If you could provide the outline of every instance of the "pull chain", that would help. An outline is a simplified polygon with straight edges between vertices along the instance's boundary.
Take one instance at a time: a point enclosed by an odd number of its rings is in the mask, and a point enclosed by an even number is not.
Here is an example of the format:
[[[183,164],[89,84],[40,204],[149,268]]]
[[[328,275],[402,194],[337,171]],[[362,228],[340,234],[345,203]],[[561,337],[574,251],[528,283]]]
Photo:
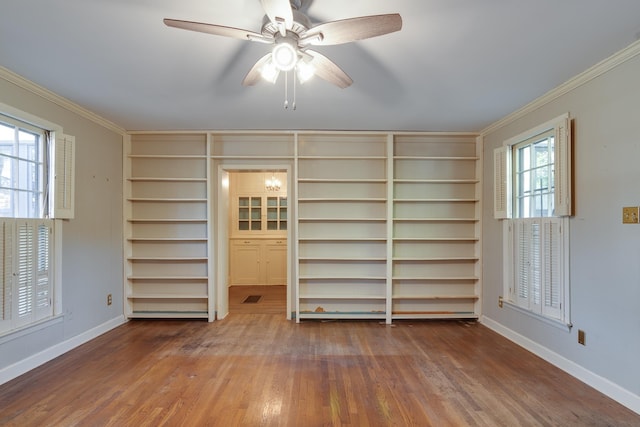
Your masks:
[[[285,79],[284,77],[285,83],[285,95],[284,108],[287,109],[288,109],[288,103],[289,105],[288,96],[288,72],[285,72]]]
[[[295,112],[296,108],[296,74],[294,70],[293,77],[293,109]]]

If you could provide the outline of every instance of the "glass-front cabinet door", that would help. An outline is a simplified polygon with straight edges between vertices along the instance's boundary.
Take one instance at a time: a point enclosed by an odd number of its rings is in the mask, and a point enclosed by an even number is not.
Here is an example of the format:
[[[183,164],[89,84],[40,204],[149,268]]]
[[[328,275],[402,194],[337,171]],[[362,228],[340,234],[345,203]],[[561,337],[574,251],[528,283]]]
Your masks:
[[[242,196],[238,198],[238,230],[243,231],[259,231],[263,229],[262,224],[262,197]]]
[[[287,230],[287,198],[282,196],[269,196],[267,199],[267,218],[266,229],[269,231]]]

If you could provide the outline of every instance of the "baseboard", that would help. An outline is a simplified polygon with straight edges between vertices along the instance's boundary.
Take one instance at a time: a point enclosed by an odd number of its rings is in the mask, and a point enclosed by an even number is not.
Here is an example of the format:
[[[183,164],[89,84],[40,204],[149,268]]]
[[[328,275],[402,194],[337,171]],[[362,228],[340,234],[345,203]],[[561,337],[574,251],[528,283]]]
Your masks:
[[[484,325],[513,342],[517,344],[578,379],[640,415],[640,397],[607,379],[596,374],[568,359],[533,341],[526,337],[483,315],[479,321]]]
[[[14,364],[6,367],[0,370],[0,385],[5,383],[57,357],[97,337],[125,323],[126,319],[121,315],[85,332],[46,349]]]

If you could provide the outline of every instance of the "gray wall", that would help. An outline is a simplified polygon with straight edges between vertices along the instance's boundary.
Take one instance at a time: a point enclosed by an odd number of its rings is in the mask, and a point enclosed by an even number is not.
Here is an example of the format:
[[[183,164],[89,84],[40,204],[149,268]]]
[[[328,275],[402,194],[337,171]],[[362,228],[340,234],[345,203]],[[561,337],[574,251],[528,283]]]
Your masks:
[[[123,272],[122,169],[122,135],[4,79],[0,75],[0,102],[62,126],[65,133],[76,136],[75,219],[63,222],[62,292],[64,320],[51,326],[0,344],[0,370],[8,366],[114,319],[122,316],[123,296],[122,276]],[[107,307],[106,300],[109,293],[113,294],[113,304]]]
[[[558,354],[563,357],[635,394],[640,396],[640,371],[638,364],[640,349],[640,225],[622,225],[622,206],[640,206],[640,55],[635,57],[539,108],[485,136],[483,188],[485,199],[483,206],[483,315]],[[493,218],[493,149],[501,145],[502,141],[568,111],[573,119],[575,216],[570,219],[571,320],[574,326],[567,332],[506,308],[499,308],[497,302],[502,292],[502,224]],[[577,329],[586,331],[586,347],[577,343]]]

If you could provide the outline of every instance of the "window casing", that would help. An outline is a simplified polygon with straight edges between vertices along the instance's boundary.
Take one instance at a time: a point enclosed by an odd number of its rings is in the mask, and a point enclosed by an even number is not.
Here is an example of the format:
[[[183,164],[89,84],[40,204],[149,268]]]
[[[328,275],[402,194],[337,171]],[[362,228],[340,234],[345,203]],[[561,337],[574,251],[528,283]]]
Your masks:
[[[504,220],[504,298],[507,302],[527,311],[558,322],[569,324],[569,308],[568,239],[569,224],[568,217],[571,213],[571,202],[570,123],[568,115],[564,115],[509,140],[494,152],[495,174],[494,217]]]
[[[55,250],[60,248],[54,240],[54,230],[59,229],[58,219],[73,218],[73,169],[75,150],[75,138],[64,134],[60,127],[0,103],[0,335],[17,330],[59,314],[61,306],[59,279],[62,275],[54,268],[60,259]]]

